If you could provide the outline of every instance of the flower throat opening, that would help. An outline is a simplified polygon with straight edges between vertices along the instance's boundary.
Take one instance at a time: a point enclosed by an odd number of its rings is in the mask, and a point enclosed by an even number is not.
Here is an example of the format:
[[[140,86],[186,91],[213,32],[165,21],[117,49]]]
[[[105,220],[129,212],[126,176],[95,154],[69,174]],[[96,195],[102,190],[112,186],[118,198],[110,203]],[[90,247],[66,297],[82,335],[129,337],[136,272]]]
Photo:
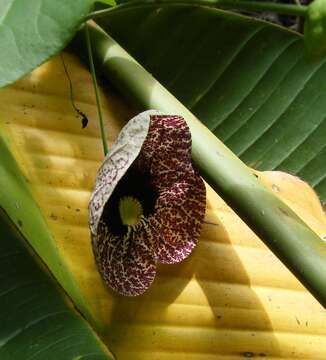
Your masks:
[[[102,219],[107,225],[112,234],[117,235],[124,235],[127,231],[129,226],[132,226],[139,222],[141,216],[146,217],[153,213],[158,195],[151,182],[150,174],[139,169],[133,164],[119,182],[109,200],[106,204],[103,212]]]

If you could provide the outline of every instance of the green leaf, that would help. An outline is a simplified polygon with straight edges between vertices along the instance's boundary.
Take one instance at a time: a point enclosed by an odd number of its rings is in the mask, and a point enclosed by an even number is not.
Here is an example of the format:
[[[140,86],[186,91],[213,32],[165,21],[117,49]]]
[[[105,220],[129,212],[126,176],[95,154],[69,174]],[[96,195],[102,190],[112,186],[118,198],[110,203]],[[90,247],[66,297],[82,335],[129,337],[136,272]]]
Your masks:
[[[256,175],[217,138],[181,103],[154,78],[120,46],[98,26],[88,25],[91,34],[94,56],[98,63],[102,74],[115,84],[125,96],[132,100],[142,109],[154,109],[161,110],[169,114],[178,114],[184,117],[190,129],[192,137],[192,159],[203,177],[213,188],[238,214],[265,243],[303,283],[322,304],[326,305],[326,277],[320,275],[326,272],[325,244],[316,233],[305,224],[299,216],[288,207],[271,191],[266,188]],[[83,56],[85,52],[83,28],[77,35],[74,41],[75,51]]]
[[[304,30],[304,37],[307,55],[313,58],[317,58],[322,56],[326,54],[326,0],[314,0],[309,6],[306,16]]]
[[[21,77],[63,49],[79,27],[84,17],[90,10],[93,0],[76,0],[72,1],[60,0],[35,0],[31,1],[19,0],[1,0],[0,7],[0,87],[12,82]]]
[[[27,247],[25,241],[3,210],[0,209],[0,271],[1,275],[0,290],[0,306],[1,310],[0,321],[1,325],[0,336],[0,359],[5,360],[45,360],[72,359],[99,360],[112,359],[109,353],[86,322],[73,308],[68,299],[47,272],[45,268]]]
[[[283,170],[299,176],[309,182],[319,194],[323,201],[326,201],[326,149],[325,145],[326,127],[326,61],[310,63],[305,60],[302,37],[297,34],[269,24],[237,15],[204,7],[171,5],[169,6],[146,6],[112,12],[99,23],[151,73],[219,137],[236,154],[249,165],[261,170]]]
[[[1,155],[0,170],[0,201],[1,207],[8,215],[14,223],[20,230],[29,243],[42,258],[59,282],[74,300],[78,307],[92,324],[96,323],[88,309],[88,305],[82,296],[73,275],[64,262],[60,259],[60,255],[52,234],[45,219],[31,193],[29,185],[22,173],[16,161],[8,147],[8,140],[3,136],[0,125],[0,151]],[[1,123],[6,121],[7,117],[1,117]]]

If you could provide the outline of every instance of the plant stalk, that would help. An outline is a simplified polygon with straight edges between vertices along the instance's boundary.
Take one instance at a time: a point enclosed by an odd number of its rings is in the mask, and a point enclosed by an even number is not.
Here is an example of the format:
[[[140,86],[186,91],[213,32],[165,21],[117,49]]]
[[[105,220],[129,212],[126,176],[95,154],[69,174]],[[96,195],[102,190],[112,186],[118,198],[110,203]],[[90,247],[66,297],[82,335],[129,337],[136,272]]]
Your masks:
[[[105,128],[104,122],[103,120],[99,94],[97,82],[95,69],[94,65],[92,49],[88,26],[84,26],[85,32],[86,42],[89,61],[89,62],[92,78],[96,101],[99,120],[101,135],[104,154],[105,155],[105,157],[108,152],[108,146]]]
[[[303,5],[287,4],[282,4],[270,2],[240,0],[134,0],[128,1],[111,8],[96,11],[92,12],[85,17],[85,21],[92,19],[103,17],[110,13],[116,13],[128,8],[133,8],[142,7],[148,5],[183,5],[206,6],[228,9],[233,9],[258,12],[263,11],[268,11],[286,15],[301,16],[305,17],[308,7]]]
[[[212,187],[236,212],[294,274],[311,292],[322,305],[326,307],[326,247],[324,242],[286,205],[279,199],[257,179],[253,172],[184,106],[108,35],[100,27],[88,24],[93,46],[94,56],[103,75],[120,90],[122,94],[138,104],[140,110],[151,109],[157,109],[169,114],[178,114],[184,117],[188,124],[192,135],[192,159],[203,177]],[[84,38],[79,31],[74,41],[75,51],[83,57],[85,51]]]

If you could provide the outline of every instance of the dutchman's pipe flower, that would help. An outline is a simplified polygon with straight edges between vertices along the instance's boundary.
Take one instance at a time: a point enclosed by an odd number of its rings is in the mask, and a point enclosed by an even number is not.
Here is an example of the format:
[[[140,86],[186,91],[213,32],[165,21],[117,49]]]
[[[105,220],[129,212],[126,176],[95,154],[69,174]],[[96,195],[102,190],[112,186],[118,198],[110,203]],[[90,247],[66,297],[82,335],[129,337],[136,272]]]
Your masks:
[[[89,219],[94,255],[99,270],[106,283],[120,294],[131,296],[139,295],[146,291],[155,278],[157,262],[171,264],[180,262],[189,255],[197,243],[205,213],[206,198],[205,185],[191,163],[191,134],[185,121],[181,116],[165,115],[157,111],[151,110],[142,113],[131,119],[121,132],[98,172],[95,187],[89,205]]]

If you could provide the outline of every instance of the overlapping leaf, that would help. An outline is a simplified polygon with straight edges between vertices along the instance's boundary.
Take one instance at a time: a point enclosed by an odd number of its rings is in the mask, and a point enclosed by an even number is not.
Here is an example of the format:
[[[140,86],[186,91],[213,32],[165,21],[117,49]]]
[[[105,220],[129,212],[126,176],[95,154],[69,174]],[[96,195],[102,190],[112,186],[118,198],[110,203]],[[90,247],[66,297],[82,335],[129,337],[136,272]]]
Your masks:
[[[210,357],[220,353],[225,356],[295,356],[322,357],[325,342],[324,325],[319,323],[320,307],[311,297],[265,248],[249,232],[243,240],[246,227],[237,219],[238,225],[242,226],[240,231],[234,227],[235,215],[228,209],[221,211],[224,206],[216,195],[211,194],[210,214],[204,234],[209,240],[203,243],[192,263],[183,263],[179,270],[174,268],[169,274],[162,268],[162,275],[151,290],[144,298],[122,299],[104,290],[93,263],[86,221],[87,198],[101,153],[98,136],[98,130],[92,121],[86,132],[78,128],[73,114],[69,113],[70,104],[61,91],[62,77],[58,93],[48,86],[49,80],[56,85],[59,79],[49,73],[60,74],[61,63],[57,61],[31,75],[29,81],[3,94],[3,99],[12,97],[11,108],[2,111],[2,118],[7,120],[1,132],[11,141],[10,148],[23,168],[33,194],[45,218],[48,229],[60,251],[51,254],[56,263],[71,268],[66,274],[74,274],[89,310],[104,322],[107,340],[119,354],[119,359],[137,358],[141,359],[152,358],[154,350],[158,358],[177,356]],[[324,227],[320,209],[314,198],[314,206],[306,212],[307,222],[321,231]],[[301,314],[308,301],[313,312],[304,317],[306,324],[296,337],[292,334],[302,319],[295,321],[293,314],[297,311]],[[84,92],[83,105],[90,110],[86,80],[78,73],[74,80],[75,90],[77,81]],[[270,187],[287,195],[282,184],[274,182]],[[265,268],[267,263],[274,269],[265,273],[259,261],[263,254]],[[229,222],[218,221],[215,207],[217,203],[221,218],[231,216]],[[17,208],[17,202],[7,197],[7,207],[12,209]],[[71,295],[78,304],[77,292],[65,284]],[[289,309],[283,319],[274,308]],[[38,96],[28,94],[35,84],[36,77]],[[32,219],[26,215],[23,227],[32,225]],[[15,189],[24,188],[19,198],[26,196],[23,181]],[[73,357],[90,359],[94,357],[75,353]],[[51,236],[45,236],[46,245],[53,245]],[[70,349],[74,349],[74,343],[62,342]],[[43,230],[42,216],[38,213],[40,221],[37,225]],[[294,345],[304,343],[303,352]],[[20,227],[21,218],[12,217]],[[281,277],[285,289],[278,288]],[[262,288],[265,280],[269,280],[266,289]],[[5,197],[6,189],[2,187],[1,195]],[[60,275],[60,270],[51,264],[53,269]],[[15,102],[12,95],[20,94]],[[15,171],[7,178],[14,179]],[[275,336],[271,329],[279,329]],[[208,260],[204,254],[213,254]],[[54,91],[55,100],[49,95]],[[316,218],[310,215],[316,210]],[[195,270],[197,279],[192,279]],[[194,342],[189,343],[189,334]],[[169,51],[164,56],[168,60]],[[111,114],[110,124],[114,124]],[[292,189],[297,179],[293,179]],[[233,237],[228,235],[238,231]],[[254,248],[248,249],[248,243]],[[44,113],[51,115],[44,118]],[[255,248],[260,248],[256,255]],[[37,353],[32,357],[42,356]],[[44,247],[42,255],[47,252]],[[67,98],[67,88],[64,92]],[[287,308],[289,302],[291,309]]]
[[[72,37],[80,24],[83,18],[89,12],[94,0],[76,0],[72,1],[58,0],[54,1],[50,0],[37,0],[33,1],[17,0],[1,0],[0,6],[0,87],[12,82],[29,72],[52,56],[58,53],[68,42]]]
[[[297,175],[308,181],[319,194],[323,201],[326,201],[326,148],[325,144],[326,130],[326,61],[308,62],[304,57],[302,38],[297,34],[266,23],[206,7],[178,5],[147,6],[121,10],[100,21],[102,26],[164,85],[211,129],[229,147],[249,165],[261,170],[281,169]]]
[[[89,118],[89,125],[83,130],[69,102],[69,86],[60,57],[51,60],[20,81],[0,91],[0,132],[7,146],[6,162],[2,159],[0,202],[5,204],[22,232],[33,226],[28,240],[35,247],[35,234],[40,233],[43,247],[38,246],[38,252],[87,319],[95,318],[94,326],[119,360],[181,359],[209,359],[216,356],[227,357],[263,356],[288,358],[298,356],[314,359],[323,358],[326,341],[326,328],[321,316],[322,307],[234,213],[213,190],[208,187],[207,215],[199,244],[190,258],[178,265],[159,267],[158,275],[152,287],[141,297],[122,297],[105,287],[95,266],[87,222],[87,206],[97,170],[103,158],[99,126],[96,120],[96,109],[90,75],[74,56],[63,54],[73,84],[76,104]],[[325,234],[324,218],[319,204],[310,188],[296,178],[279,173],[258,175],[274,192],[280,196],[319,234]],[[134,111],[119,100],[111,88],[106,87],[107,97],[103,101],[103,111],[110,142],[116,137],[123,123],[132,117]],[[33,210],[34,218],[27,214]],[[38,212],[31,206],[37,204]],[[45,237],[44,226],[49,235]],[[294,316],[298,316],[299,326]]]
[[[45,269],[26,247],[26,242],[2,209],[0,209],[0,270],[1,274],[0,289],[0,320],[1,324],[0,337],[0,359],[5,360],[17,360],[28,359],[41,360],[46,359],[51,360],[66,359],[105,360],[113,359],[87,323],[71,306],[63,293],[49,276]]]

